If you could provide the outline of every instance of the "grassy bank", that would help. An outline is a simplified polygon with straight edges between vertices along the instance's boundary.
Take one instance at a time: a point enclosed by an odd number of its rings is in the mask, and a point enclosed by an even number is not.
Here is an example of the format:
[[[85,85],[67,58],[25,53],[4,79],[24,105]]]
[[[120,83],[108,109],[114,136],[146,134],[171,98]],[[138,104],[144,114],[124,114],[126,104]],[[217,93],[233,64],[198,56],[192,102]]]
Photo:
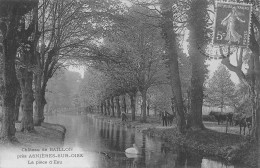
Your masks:
[[[108,122],[112,122],[116,124],[123,125],[128,127],[135,128],[145,134],[156,137],[159,137],[173,145],[176,144],[184,146],[186,149],[191,150],[197,151],[205,156],[209,156],[218,157],[227,161],[234,164],[242,164],[249,168],[257,168],[257,146],[254,142],[249,140],[246,136],[242,136],[237,134],[237,128],[230,129],[230,133],[224,133],[222,127],[215,124],[217,123],[205,123],[206,129],[197,131],[187,131],[186,134],[178,134],[176,127],[176,123],[169,127],[162,127],[161,120],[157,117],[148,117],[146,124],[141,122],[138,115],[136,121],[129,121],[123,122],[118,118],[108,117],[95,114],[95,117],[105,120]]]
[[[198,131],[187,131],[187,133],[183,135],[179,134],[175,128],[164,129],[156,128],[149,128],[143,131],[143,133],[153,136],[162,138],[167,141],[173,144],[178,144],[183,146],[191,150],[195,150],[199,152],[205,156],[216,156],[229,162],[238,164],[243,164],[247,167],[257,167],[257,154],[256,145],[254,142],[250,142],[245,138],[239,135],[222,133],[209,129],[202,130]]]
[[[17,147],[31,147],[38,148],[50,146],[62,146],[63,144],[66,130],[64,126],[54,124],[46,123],[42,123],[42,126],[37,126],[33,127],[36,129],[32,132],[26,133],[21,132],[20,129],[20,123],[16,123],[16,137],[18,141],[19,142],[14,145]]]

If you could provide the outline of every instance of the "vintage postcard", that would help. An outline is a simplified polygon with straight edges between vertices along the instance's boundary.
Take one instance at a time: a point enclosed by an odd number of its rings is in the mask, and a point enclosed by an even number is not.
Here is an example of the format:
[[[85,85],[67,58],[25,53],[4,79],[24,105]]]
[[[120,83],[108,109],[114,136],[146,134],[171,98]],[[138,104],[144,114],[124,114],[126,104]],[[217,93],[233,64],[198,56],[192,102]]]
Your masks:
[[[260,93],[260,65],[259,61],[260,41],[260,12],[258,0],[240,0],[241,3],[221,2],[214,0],[0,0],[0,168],[259,168],[259,135]]]

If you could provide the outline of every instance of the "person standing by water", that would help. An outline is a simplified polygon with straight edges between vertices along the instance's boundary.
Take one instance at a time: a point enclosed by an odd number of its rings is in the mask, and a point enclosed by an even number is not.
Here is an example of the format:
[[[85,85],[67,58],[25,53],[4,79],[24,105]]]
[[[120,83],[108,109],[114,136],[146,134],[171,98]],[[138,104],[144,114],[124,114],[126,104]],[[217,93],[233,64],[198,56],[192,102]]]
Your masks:
[[[124,121],[122,122],[127,121],[128,117],[127,117],[126,113],[122,112],[121,115],[122,121]]]
[[[239,44],[242,37],[242,35],[241,35],[235,30],[236,22],[237,20],[243,23],[245,23],[245,20],[242,20],[239,16],[243,15],[243,13],[238,12],[236,7],[233,7],[232,10],[233,11],[229,13],[227,17],[224,18],[221,22],[222,25],[227,27],[226,31],[226,35],[225,40],[228,41],[229,44],[231,44],[231,42],[237,42]]]
[[[163,111],[162,114],[163,127],[164,126],[168,127],[167,126],[167,111]]]

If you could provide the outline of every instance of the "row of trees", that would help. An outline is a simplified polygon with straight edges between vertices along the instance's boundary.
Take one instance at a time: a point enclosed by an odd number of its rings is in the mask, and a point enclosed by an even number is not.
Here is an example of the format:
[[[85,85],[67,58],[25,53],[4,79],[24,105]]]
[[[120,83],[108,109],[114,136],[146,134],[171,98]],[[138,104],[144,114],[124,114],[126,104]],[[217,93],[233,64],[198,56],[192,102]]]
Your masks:
[[[146,121],[147,100],[147,90],[151,87],[157,85],[168,84],[172,87],[173,103],[176,107],[177,117],[177,127],[180,132],[185,132],[186,128],[197,129],[203,129],[202,116],[202,108],[205,95],[206,95],[205,88],[207,73],[206,56],[199,50],[201,46],[207,47],[210,38],[212,23],[209,9],[214,8],[214,3],[206,0],[198,0],[177,2],[168,0],[161,0],[159,1],[131,1],[132,5],[123,13],[121,19],[114,21],[111,31],[105,33],[103,46],[109,54],[120,56],[115,62],[92,62],[90,66],[100,70],[107,78],[108,83],[102,92],[100,97],[102,109],[110,110],[114,97],[128,93],[132,99],[134,105],[137,91],[141,92],[142,98],[142,120]],[[230,70],[236,72],[240,79],[250,88],[251,106],[254,118],[254,127],[253,136],[257,137],[256,131],[257,125],[256,119],[258,115],[257,108],[259,111],[259,88],[258,84],[259,72],[259,34],[259,10],[256,3],[253,4],[252,22],[250,44],[250,51],[243,50],[236,56],[237,60],[237,66],[230,64],[230,57],[223,58],[222,63]],[[183,39],[181,35],[184,31],[189,32],[188,43],[188,57],[182,53],[180,45]],[[242,66],[243,62],[250,67],[247,71],[242,71]],[[232,102],[236,107],[240,106],[241,101]],[[226,101],[222,99],[219,104],[223,107]],[[245,54],[251,58],[246,60]],[[232,51],[238,48],[231,47]],[[134,107],[132,117],[134,120]],[[243,1],[245,4],[250,2]],[[231,87],[234,84],[230,83]],[[231,94],[228,98],[231,99]],[[234,90],[230,87],[233,92]]]
[[[207,43],[208,39],[208,14],[207,12],[208,2],[201,0],[188,2],[189,6],[176,2],[164,0],[157,2],[133,2],[132,6],[124,14],[121,20],[114,23],[113,31],[106,34],[103,46],[109,49],[110,52],[116,55],[120,55],[120,59],[115,62],[96,62],[92,65],[102,71],[109,79],[109,85],[103,93],[102,109],[109,109],[113,98],[129,93],[132,104],[132,119],[134,119],[135,109],[135,98],[138,90],[142,96],[142,120],[146,122],[147,98],[147,90],[153,86],[165,84],[170,84],[171,86],[174,98],[172,99],[174,104],[177,108],[177,123],[179,132],[184,132],[187,126],[196,129],[203,129],[202,121],[203,86],[207,71],[206,72],[205,58],[201,54],[197,48],[197,43],[203,45]],[[180,39],[182,39],[180,28],[190,30],[189,41],[189,58],[182,53],[180,46]],[[186,126],[185,112],[186,108],[183,100],[188,97],[186,93],[188,89],[191,96],[190,111],[188,116],[188,125]],[[186,12],[184,13],[178,8],[181,4]],[[183,26],[180,22],[185,22],[189,26]],[[198,7],[203,10],[197,11]]]
[[[113,112],[110,106],[105,108],[105,102],[108,106],[108,98],[110,101],[109,105],[114,107],[115,115],[116,116],[120,117],[121,112],[132,112],[132,120],[135,120],[135,115],[141,113],[140,107],[142,103],[142,95],[137,89],[135,95],[130,95],[129,92],[123,92],[119,93],[115,90],[111,90],[111,92],[108,92],[111,87],[113,81],[105,73],[97,69],[91,68],[93,67],[88,67],[85,71],[83,79],[80,82],[78,96],[79,94],[80,106],[83,107],[94,106],[95,108],[98,104],[100,112],[102,112],[103,108],[103,113],[104,114],[109,111],[106,109],[109,108],[112,116]],[[158,85],[150,87],[147,92],[147,115],[153,113],[157,115],[159,111],[164,110],[171,111],[171,99],[172,95],[171,90],[168,84],[164,84],[162,85]],[[100,108],[101,102],[104,107]]]
[[[142,120],[146,122],[147,108],[147,90],[153,86],[167,84],[171,86],[173,96],[172,101],[177,111],[177,128],[182,134],[187,128],[196,129],[203,129],[202,116],[203,92],[207,71],[205,58],[199,50],[198,45],[207,46],[212,24],[209,9],[215,5],[211,1],[205,0],[172,1],[172,0],[131,1],[131,6],[128,7],[117,1],[95,0],[86,1],[74,0],[67,1],[57,0],[28,0],[14,1],[0,0],[0,15],[1,19],[0,28],[2,35],[3,81],[2,87],[3,95],[3,119],[0,136],[5,140],[10,140],[15,136],[14,117],[15,105],[19,107],[18,101],[22,98],[17,98],[20,88],[22,96],[23,117],[22,122],[23,130],[32,131],[34,124],[39,125],[44,120],[43,111],[46,103],[45,94],[47,83],[59,67],[64,66],[71,60],[86,61],[88,65],[100,70],[104,75],[107,82],[99,96],[104,108],[105,101],[108,105],[115,98],[128,92],[134,105],[137,90],[142,94]],[[236,72],[240,79],[245,82],[250,90],[249,94],[251,99],[254,122],[254,136],[256,133],[259,104],[259,37],[259,10],[255,0],[254,9],[252,15],[252,20],[250,44],[250,58],[248,64],[249,68],[247,72],[242,71],[243,58],[245,50],[241,50],[237,57],[237,67],[231,64],[229,58],[222,59],[222,63],[232,71]],[[182,53],[180,45],[183,39],[181,35],[184,31],[189,32],[188,43],[188,57]],[[35,100],[35,116],[32,116],[33,104]],[[184,114],[189,108],[187,116]],[[100,45],[99,40],[104,40]],[[245,3],[250,3],[244,0]]]
[[[46,104],[45,95],[47,84],[49,80],[59,68],[67,65],[71,59],[81,58],[87,60],[93,59],[106,60],[110,58],[103,56],[97,49],[95,41],[107,29],[106,26],[110,21],[110,17],[115,14],[120,12],[117,8],[119,2],[113,1],[108,2],[104,1],[50,0],[24,0],[16,1],[0,0],[0,25],[1,35],[2,81],[1,87],[2,93],[2,106],[3,116],[0,136],[3,141],[10,141],[15,140],[15,121],[18,117],[18,112],[20,104],[22,108],[22,131],[30,131],[34,130],[34,125],[40,125],[44,119],[44,108]],[[35,102],[35,111],[33,117],[33,102]]]

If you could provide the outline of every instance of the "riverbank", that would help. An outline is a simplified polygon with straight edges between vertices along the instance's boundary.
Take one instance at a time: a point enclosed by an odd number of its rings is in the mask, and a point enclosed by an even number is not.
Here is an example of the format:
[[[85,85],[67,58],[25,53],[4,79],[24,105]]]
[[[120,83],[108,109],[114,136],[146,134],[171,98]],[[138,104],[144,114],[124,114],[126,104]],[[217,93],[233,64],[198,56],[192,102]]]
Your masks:
[[[16,123],[16,130],[17,130],[15,135],[18,141],[18,143],[15,143],[14,146],[19,147],[23,147],[38,148],[53,146],[62,146],[64,141],[66,130],[66,128],[62,126],[57,124],[44,123],[43,122],[41,126],[35,126],[34,129],[36,129],[32,132],[26,133],[21,132],[20,129],[20,124],[22,123]],[[13,145],[8,144],[11,146],[13,146]]]
[[[217,157],[230,163],[235,164],[241,164],[245,167],[252,168],[257,168],[257,145],[253,141],[249,141],[245,136],[241,136],[237,134],[218,132],[215,127],[210,126],[213,124],[205,124],[207,129],[198,131],[189,131],[185,134],[178,134],[176,127],[176,123],[169,127],[162,127],[159,117],[148,117],[146,123],[141,123],[138,115],[135,122],[129,121],[123,122],[118,118],[103,116],[96,114],[95,113],[94,117],[116,124],[120,125],[124,125],[130,128],[135,128],[140,131],[150,136],[157,137],[161,138],[171,144],[177,144],[183,146],[185,149],[197,151],[204,156],[209,157]]]
[[[183,146],[189,150],[194,150],[200,153],[205,156],[211,156],[226,160],[228,162],[234,164],[242,164],[246,167],[255,168],[257,167],[257,155],[256,144],[239,135],[231,134],[227,134],[219,132],[206,128],[205,130],[193,131],[188,131],[185,135],[178,134],[176,128],[163,129],[157,128],[148,128],[142,132],[151,136],[159,137],[169,142],[174,144],[178,144]]]

